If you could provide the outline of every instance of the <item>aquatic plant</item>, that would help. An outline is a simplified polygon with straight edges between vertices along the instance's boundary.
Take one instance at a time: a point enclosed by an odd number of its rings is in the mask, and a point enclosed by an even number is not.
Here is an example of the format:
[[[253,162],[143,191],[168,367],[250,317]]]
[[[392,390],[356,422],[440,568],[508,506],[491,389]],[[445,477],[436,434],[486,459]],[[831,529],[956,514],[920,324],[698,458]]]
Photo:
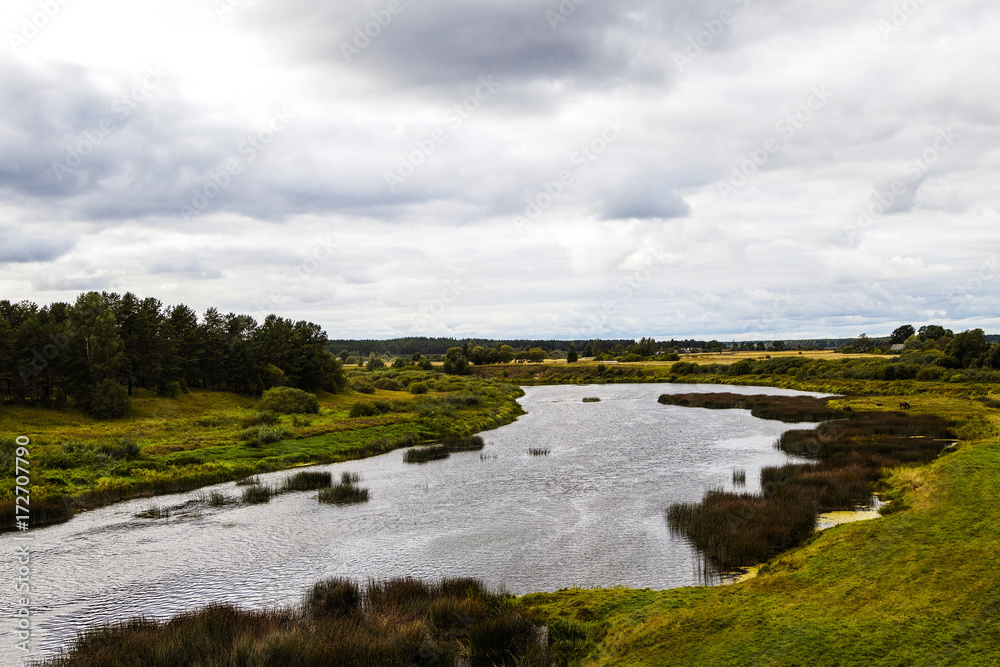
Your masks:
[[[315,490],[331,486],[332,482],[332,473],[328,472],[314,471],[302,471],[285,479],[282,490],[286,492],[295,491],[304,491]]]

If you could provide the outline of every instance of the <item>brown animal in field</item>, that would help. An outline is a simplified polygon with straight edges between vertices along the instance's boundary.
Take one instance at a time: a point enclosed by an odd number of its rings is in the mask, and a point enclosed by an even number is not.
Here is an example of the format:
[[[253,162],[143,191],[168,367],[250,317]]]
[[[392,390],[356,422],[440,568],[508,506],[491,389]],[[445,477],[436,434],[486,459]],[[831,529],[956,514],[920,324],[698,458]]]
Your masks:
[[[845,406],[844,408],[843,406],[843,411],[848,412],[853,412],[853,410],[851,406]]]
[[[911,407],[909,403],[904,401],[899,403],[899,408],[904,409],[910,409]]]
[[[876,405],[878,408],[882,408],[883,406],[883,404],[881,403],[876,403]]]

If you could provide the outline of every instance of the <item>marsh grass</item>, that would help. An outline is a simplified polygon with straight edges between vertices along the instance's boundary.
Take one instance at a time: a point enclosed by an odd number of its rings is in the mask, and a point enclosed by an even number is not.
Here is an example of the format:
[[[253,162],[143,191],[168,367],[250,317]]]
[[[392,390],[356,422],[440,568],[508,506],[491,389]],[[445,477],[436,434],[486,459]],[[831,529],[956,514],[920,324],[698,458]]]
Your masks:
[[[282,486],[282,492],[303,491],[307,491],[321,489],[332,485],[332,473],[328,472],[314,471],[303,471],[286,478]]]
[[[485,446],[485,441],[481,436],[473,435],[474,436],[456,437],[447,437],[442,440],[442,445],[446,451],[453,453],[482,450]]]
[[[448,458],[450,453],[446,447],[442,445],[433,445],[429,446],[414,447],[405,451],[403,459],[405,463],[424,463]]]
[[[217,491],[213,491],[208,494],[200,493],[199,496],[199,502],[214,507],[220,507],[230,503],[229,499],[222,493]]]
[[[162,507],[154,504],[144,510],[133,515],[137,518],[152,519],[160,519],[169,518],[170,512],[168,508]]]
[[[732,481],[734,485],[739,486],[746,486],[746,471],[742,469],[738,469],[733,471],[732,476]]]
[[[735,494],[711,490],[700,503],[676,503],[666,511],[671,531],[685,536],[702,552],[710,569],[726,571],[755,564],[803,542],[812,532],[816,516],[821,511],[850,510],[869,505],[874,487],[888,470],[899,465],[926,462],[941,454],[954,436],[953,423],[933,415],[892,412],[852,412],[846,417],[838,410],[835,421],[825,421],[813,430],[792,430],[784,433],[774,445],[785,452],[813,459],[812,463],[791,463],[761,470],[762,494]],[[739,401],[738,407],[763,409],[771,417],[800,422],[806,414],[813,418],[823,412],[812,397],[768,397],[769,401],[742,400],[764,398],[730,395],[696,395],[673,395],[671,404],[717,407]],[[733,484],[740,484],[737,474],[742,472],[733,472]]]
[[[164,621],[139,618],[95,627],[80,635],[69,651],[40,663],[45,667],[69,667],[76,664],[121,667],[140,665],[275,665],[301,667],[323,665],[377,665],[381,667],[460,664],[478,667],[497,665],[548,665],[546,646],[538,641],[540,628],[503,593],[494,591],[473,579],[446,579],[435,585],[408,578],[368,582],[364,588],[345,578],[319,582],[306,594],[299,608],[265,611],[246,610],[226,605],[214,605]]]
[[[820,398],[808,396],[747,395],[725,392],[712,393],[662,394],[657,401],[662,404],[689,407],[698,407],[712,409],[749,409],[754,417],[792,423],[797,422],[816,422],[844,418],[849,415],[841,410],[828,406],[829,398]]]
[[[581,401],[585,403],[600,402],[601,399],[598,397],[584,397]]]
[[[262,504],[270,502],[272,496],[276,495],[275,490],[268,485],[258,484],[245,487],[242,496],[243,503],[252,504]]]
[[[258,474],[257,475],[249,476],[238,479],[234,482],[238,486],[248,486],[257,485],[261,484],[261,479]]]
[[[367,502],[369,499],[369,490],[366,488],[359,488],[356,483],[360,480],[360,476],[356,473],[353,474],[344,472],[340,483],[325,488],[319,489],[318,499],[320,503],[335,504],[349,504]]]
[[[550,449],[544,448],[529,448],[528,451],[529,455],[534,457],[543,456],[549,456],[550,452]]]

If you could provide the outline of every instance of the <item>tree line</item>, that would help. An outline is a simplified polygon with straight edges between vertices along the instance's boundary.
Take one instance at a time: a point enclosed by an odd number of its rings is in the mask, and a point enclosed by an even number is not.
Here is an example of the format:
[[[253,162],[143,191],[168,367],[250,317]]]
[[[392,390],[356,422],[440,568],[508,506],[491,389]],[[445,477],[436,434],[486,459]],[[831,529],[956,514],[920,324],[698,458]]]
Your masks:
[[[340,361],[326,349],[329,341],[321,326],[307,321],[294,322],[271,314],[260,324],[252,317],[209,308],[201,318],[186,304],[164,306],[160,300],[127,294],[89,292],[81,295],[72,303],[61,302],[42,307],[28,301],[0,301],[0,397],[4,402],[31,403],[54,407],[79,406],[98,416],[118,416],[127,410],[128,398],[136,387],[171,396],[192,387],[218,389],[255,396],[274,386],[291,386],[309,391],[334,390],[345,384]]]

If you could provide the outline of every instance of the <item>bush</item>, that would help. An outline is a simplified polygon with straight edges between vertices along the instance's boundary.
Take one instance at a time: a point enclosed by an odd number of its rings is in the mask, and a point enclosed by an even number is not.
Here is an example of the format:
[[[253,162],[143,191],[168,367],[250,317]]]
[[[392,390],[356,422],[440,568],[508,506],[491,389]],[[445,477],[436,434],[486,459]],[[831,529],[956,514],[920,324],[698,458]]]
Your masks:
[[[175,380],[164,384],[157,388],[158,397],[177,398],[183,391],[181,384]]]
[[[381,413],[374,403],[367,401],[357,401],[352,407],[349,414],[350,418],[377,416]]]
[[[388,391],[402,391],[403,389],[402,385],[394,379],[388,378],[383,378],[378,380],[374,384],[375,388]]]
[[[359,377],[351,380],[350,385],[355,392],[367,394],[371,394],[375,393],[375,387],[369,378],[365,377]]]
[[[243,430],[240,435],[241,440],[243,440],[247,446],[254,447],[258,447],[280,441],[290,436],[292,434],[282,427],[268,426],[255,426]]]
[[[264,392],[260,402],[261,408],[279,413],[291,414],[319,413],[319,403],[315,395],[302,390],[289,387],[275,387]]]
[[[90,415],[98,419],[114,419],[128,416],[130,409],[130,401],[126,387],[111,379],[105,379],[98,382],[92,390],[89,400],[88,411]]]
[[[246,428],[263,425],[274,425],[279,423],[280,419],[278,414],[269,410],[259,411],[241,420],[241,427]]]
[[[426,383],[422,382],[413,382],[408,386],[408,391],[413,394],[416,395],[426,394],[428,391],[428,387]]]

